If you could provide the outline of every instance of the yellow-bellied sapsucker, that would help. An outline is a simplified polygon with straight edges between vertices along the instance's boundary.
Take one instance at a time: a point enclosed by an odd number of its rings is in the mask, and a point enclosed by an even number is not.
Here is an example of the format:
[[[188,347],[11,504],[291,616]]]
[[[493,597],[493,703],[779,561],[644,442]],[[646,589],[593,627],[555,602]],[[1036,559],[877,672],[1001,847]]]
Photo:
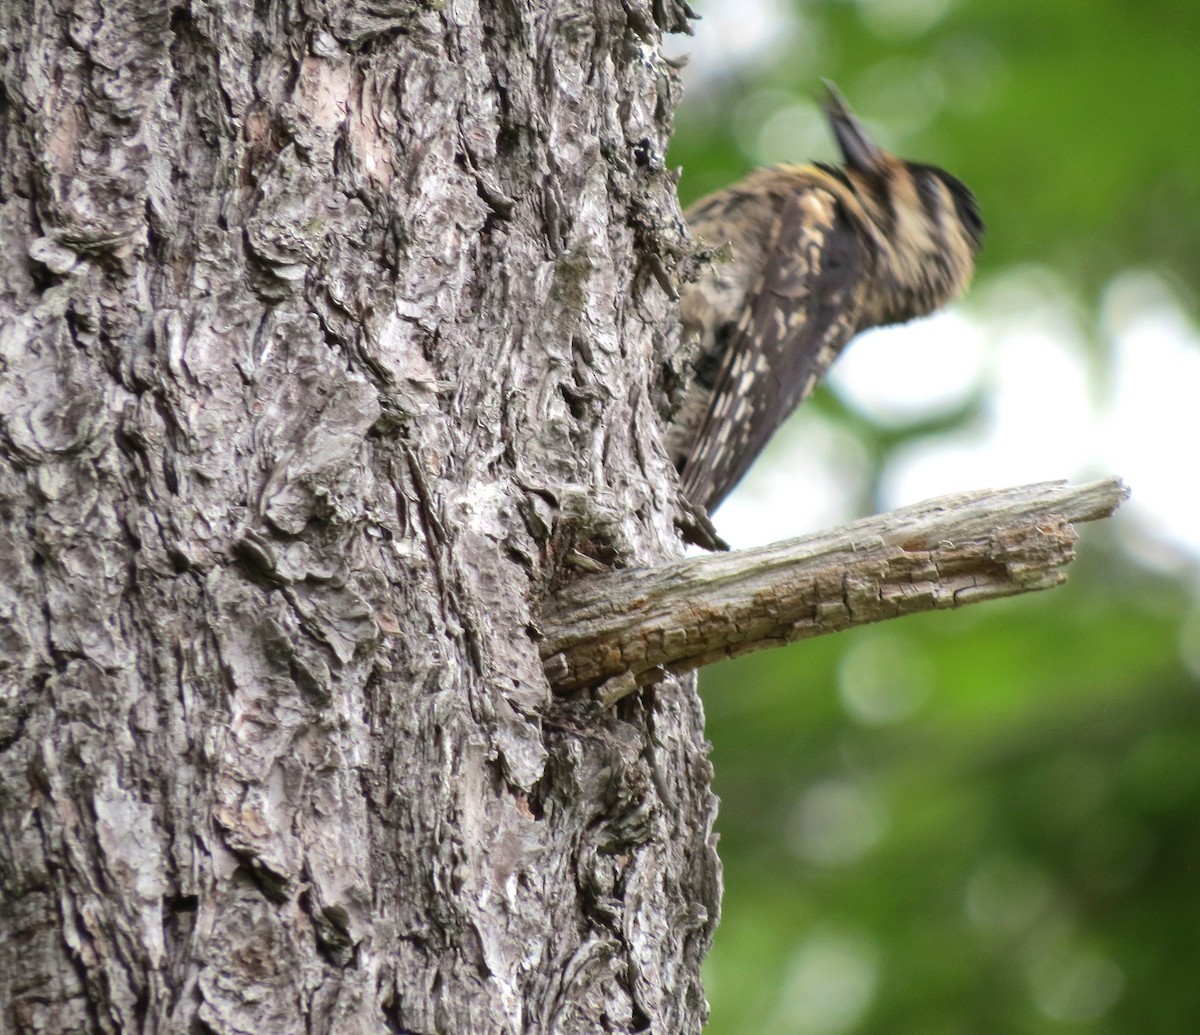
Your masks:
[[[700,347],[693,380],[667,434],[668,453],[679,471],[684,494],[690,503],[711,512],[737,483],[775,431],[813,389],[848,342],[859,331],[928,314],[966,289],[985,230],[975,199],[962,182],[940,168],[900,160],[876,145],[830,83],[825,110],[845,163],[841,168],[820,164],[759,169],[731,187],[698,201],[685,214],[693,232],[711,247],[732,249],[729,261],[717,261],[680,295],[684,335],[699,335]]]

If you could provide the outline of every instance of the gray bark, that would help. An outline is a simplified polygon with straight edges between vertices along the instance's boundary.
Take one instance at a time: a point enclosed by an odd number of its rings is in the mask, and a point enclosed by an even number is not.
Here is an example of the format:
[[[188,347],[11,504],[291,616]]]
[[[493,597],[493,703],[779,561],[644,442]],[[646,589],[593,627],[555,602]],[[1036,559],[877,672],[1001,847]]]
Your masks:
[[[669,275],[687,253],[671,179],[660,166],[677,88],[660,36],[685,27],[681,0],[302,2],[23,0],[0,7],[0,1032],[692,1032],[706,1013],[698,973],[718,911],[719,878],[701,709],[691,680],[671,677],[607,710],[552,694],[542,666],[536,617],[543,597],[575,576],[572,556],[610,566],[651,566],[678,557],[672,480],[660,446],[658,380],[675,342]]]

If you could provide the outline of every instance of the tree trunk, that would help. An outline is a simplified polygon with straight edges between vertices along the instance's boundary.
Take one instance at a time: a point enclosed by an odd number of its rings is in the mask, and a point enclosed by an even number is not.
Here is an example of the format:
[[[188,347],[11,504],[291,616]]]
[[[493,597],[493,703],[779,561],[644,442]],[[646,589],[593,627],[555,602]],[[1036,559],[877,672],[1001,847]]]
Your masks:
[[[671,179],[661,165],[678,84],[660,49],[661,33],[686,27],[683,0],[283,2],[29,0],[0,6],[0,313],[0,1032],[424,1033],[697,1031],[706,1012],[698,974],[717,914],[720,887],[701,708],[690,677],[668,677],[609,708],[550,693],[539,649],[539,603],[584,564],[649,566],[678,556],[673,481],[659,443],[659,389],[676,341],[669,278],[687,253]]]

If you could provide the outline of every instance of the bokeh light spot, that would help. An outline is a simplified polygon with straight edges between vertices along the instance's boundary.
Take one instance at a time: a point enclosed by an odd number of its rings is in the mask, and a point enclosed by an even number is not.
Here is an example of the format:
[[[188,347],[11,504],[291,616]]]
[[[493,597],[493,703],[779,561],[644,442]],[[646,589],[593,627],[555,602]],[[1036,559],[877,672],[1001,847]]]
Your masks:
[[[911,640],[894,633],[876,632],[857,638],[845,651],[839,669],[838,692],[847,713],[860,722],[871,726],[896,722],[912,715],[928,698],[933,684],[933,670],[928,660]]]
[[[878,984],[879,968],[878,949],[871,940],[846,932],[824,931],[808,936],[788,961],[772,1029],[806,1035],[840,1035],[857,1027],[873,1001]]]
[[[977,928],[992,934],[1017,934],[1031,927],[1051,901],[1051,886],[1044,872],[1031,864],[1007,855],[996,855],[987,860],[968,878],[964,903],[968,917]]]
[[[952,0],[856,0],[862,22],[872,31],[880,37],[893,39],[919,36],[933,28],[946,14],[952,5]]]
[[[863,786],[849,781],[830,779],[816,784],[807,789],[797,804],[789,834],[789,845],[798,856],[806,861],[823,866],[839,866],[857,861],[879,841],[886,829],[886,815],[882,804]]]
[[[1125,982],[1124,974],[1120,967],[1099,953],[1064,945],[1050,948],[1031,957],[1028,975],[1030,987],[1037,1007],[1046,1016],[1055,1021],[1081,1023],[1095,1021],[1105,1015],[1119,998]]]

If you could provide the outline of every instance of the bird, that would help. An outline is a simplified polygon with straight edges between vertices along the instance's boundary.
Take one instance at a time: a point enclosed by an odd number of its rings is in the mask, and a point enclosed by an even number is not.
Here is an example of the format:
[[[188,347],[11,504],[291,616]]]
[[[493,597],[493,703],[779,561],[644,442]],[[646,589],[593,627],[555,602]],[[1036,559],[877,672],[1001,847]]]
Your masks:
[[[698,343],[692,378],[666,433],[665,446],[679,476],[684,501],[707,516],[723,502],[782,423],[806,399],[853,337],[868,328],[905,322],[930,313],[963,293],[972,279],[985,228],[976,199],[962,181],[937,166],[901,160],[876,144],[833,84],[825,82],[824,110],[841,155],[841,164],[782,165],[755,170],[740,181],[693,204],[684,214],[692,234],[714,251],[714,261],[679,293],[683,340]]]

